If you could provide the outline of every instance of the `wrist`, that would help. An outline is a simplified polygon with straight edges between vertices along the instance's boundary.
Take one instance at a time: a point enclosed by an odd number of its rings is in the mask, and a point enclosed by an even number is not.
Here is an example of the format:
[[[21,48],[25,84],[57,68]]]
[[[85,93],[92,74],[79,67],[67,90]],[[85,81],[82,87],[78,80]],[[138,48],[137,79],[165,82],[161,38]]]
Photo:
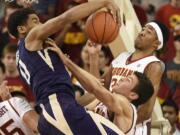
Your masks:
[[[89,56],[92,57],[98,57],[99,55],[99,53],[97,52],[93,52],[95,53],[89,53]]]

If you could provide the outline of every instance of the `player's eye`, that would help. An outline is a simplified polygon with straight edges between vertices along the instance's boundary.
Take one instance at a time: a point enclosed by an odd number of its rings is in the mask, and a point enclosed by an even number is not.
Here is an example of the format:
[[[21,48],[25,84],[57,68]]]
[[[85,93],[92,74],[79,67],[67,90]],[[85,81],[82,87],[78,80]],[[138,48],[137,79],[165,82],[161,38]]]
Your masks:
[[[33,18],[33,22],[36,23],[38,23],[38,19],[37,18]]]
[[[143,27],[142,30],[143,32],[145,29],[145,27]]]

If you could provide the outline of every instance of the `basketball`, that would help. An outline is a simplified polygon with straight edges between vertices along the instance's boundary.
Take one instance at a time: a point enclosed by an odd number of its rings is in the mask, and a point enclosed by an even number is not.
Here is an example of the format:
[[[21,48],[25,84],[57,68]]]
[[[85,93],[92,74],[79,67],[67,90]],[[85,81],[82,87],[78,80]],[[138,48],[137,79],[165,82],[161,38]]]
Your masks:
[[[94,42],[98,44],[106,44],[111,42],[116,39],[117,36],[119,32],[119,27],[118,25],[113,18],[113,17],[110,13],[105,11],[100,11],[102,12],[98,12],[92,15],[87,19],[85,27],[85,31],[89,39]]]

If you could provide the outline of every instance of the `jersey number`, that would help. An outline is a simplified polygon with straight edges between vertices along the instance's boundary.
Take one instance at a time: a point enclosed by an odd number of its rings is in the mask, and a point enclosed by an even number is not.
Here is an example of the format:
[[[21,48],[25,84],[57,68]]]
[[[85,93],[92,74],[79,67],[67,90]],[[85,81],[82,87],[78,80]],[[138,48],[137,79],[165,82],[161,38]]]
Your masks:
[[[117,82],[117,79],[115,78],[114,77],[111,81],[111,88],[115,86]]]
[[[27,69],[26,65],[20,60],[19,61],[19,66],[20,72],[23,77],[30,86],[30,74],[28,70]]]
[[[13,135],[17,133],[19,134],[17,135],[25,135],[25,133],[23,133],[23,132],[20,128],[16,127],[12,130],[10,131],[9,132],[8,127],[14,123],[13,119],[10,119],[10,120],[5,123],[5,124],[0,127],[0,130],[6,135]],[[1,132],[0,135],[2,135]]]

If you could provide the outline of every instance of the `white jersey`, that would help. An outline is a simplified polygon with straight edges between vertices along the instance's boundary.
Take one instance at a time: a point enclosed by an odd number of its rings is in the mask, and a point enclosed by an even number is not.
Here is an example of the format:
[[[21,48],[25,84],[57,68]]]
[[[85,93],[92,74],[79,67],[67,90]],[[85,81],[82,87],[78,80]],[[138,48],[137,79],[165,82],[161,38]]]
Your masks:
[[[116,84],[121,78],[126,77],[132,74],[136,71],[143,73],[144,73],[145,68],[151,63],[154,62],[160,62],[160,60],[154,56],[148,56],[135,61],[127,64],[128,58],[133,54],[128,52],[124,52],[122,53],[112,61],[112,76],[110,86],[110,91],[112,91],[112,86]],[[148,120],[144,122],[144,123],[137,126],[136,125],[136,130],[134,126],[133,130],[134,128],[136,133],[132,132],[127,135],[147,135],[147,128],[146,123],[151,120]],[[108,108],[104,106],[103,103],[100,103],[96,108],[96,109],[99,108],[104,112],[106,117],[108,118],[107,109]],[[142,132],[142,128],[143,130],[145,132]],[[142,133],[144,134],[139,134]]]
[[[16,135],[34,135],[34,133],[29,129],[25,126],[25,123],[23,123],[22,119],[25,113],[33,109],[31,107],[27,101],[21,98],[15,97],[14,97],[9,100],[1,102],[0,105],[0,135],[11,135],[9,134]]]
[[[135,128],[137,120],[137,112],[136,107],[132,104],[131,104],[133,111],[133,118],[131,128],[124,134],[127,135],[134,135],[135,131]]]
[[[120,54],[117,58],[113,60],[112,65],[112,76],[110,86],[110,90],[112,90],[112,86],[116,84],[115,83],[119,81],[121,78],[126,77],[129,75],[133,74],[133,72],[137,71],[143,73],[144,73],[145,68],[151,63],[156,61],[160,61],[159,59],[154,56],[151,56],[145,57],[136,61],[132,62],[128,64],[127,63],[128,59],[132,54],[133,53],[124,52]]]
[[[112,90],[112,86],[122,78],[127,76],[133,74],[133,72],[137,71],[143,73],[144,73],[145,68],[151,63],[154,62],[160,62],[160,60],[154,56],[148,56],[132,62],[131,63],[127,63],[128,59],[133,54],[128,52],[122,52],[114,61],[113,59],[112,66],[112,77],[110,85],[110,90]],[[143,122],[144,123],[139,124],[136,126],[135,133],[132,135],[147,135],[147,128],[146,123],[151,120],[150,119]]]

